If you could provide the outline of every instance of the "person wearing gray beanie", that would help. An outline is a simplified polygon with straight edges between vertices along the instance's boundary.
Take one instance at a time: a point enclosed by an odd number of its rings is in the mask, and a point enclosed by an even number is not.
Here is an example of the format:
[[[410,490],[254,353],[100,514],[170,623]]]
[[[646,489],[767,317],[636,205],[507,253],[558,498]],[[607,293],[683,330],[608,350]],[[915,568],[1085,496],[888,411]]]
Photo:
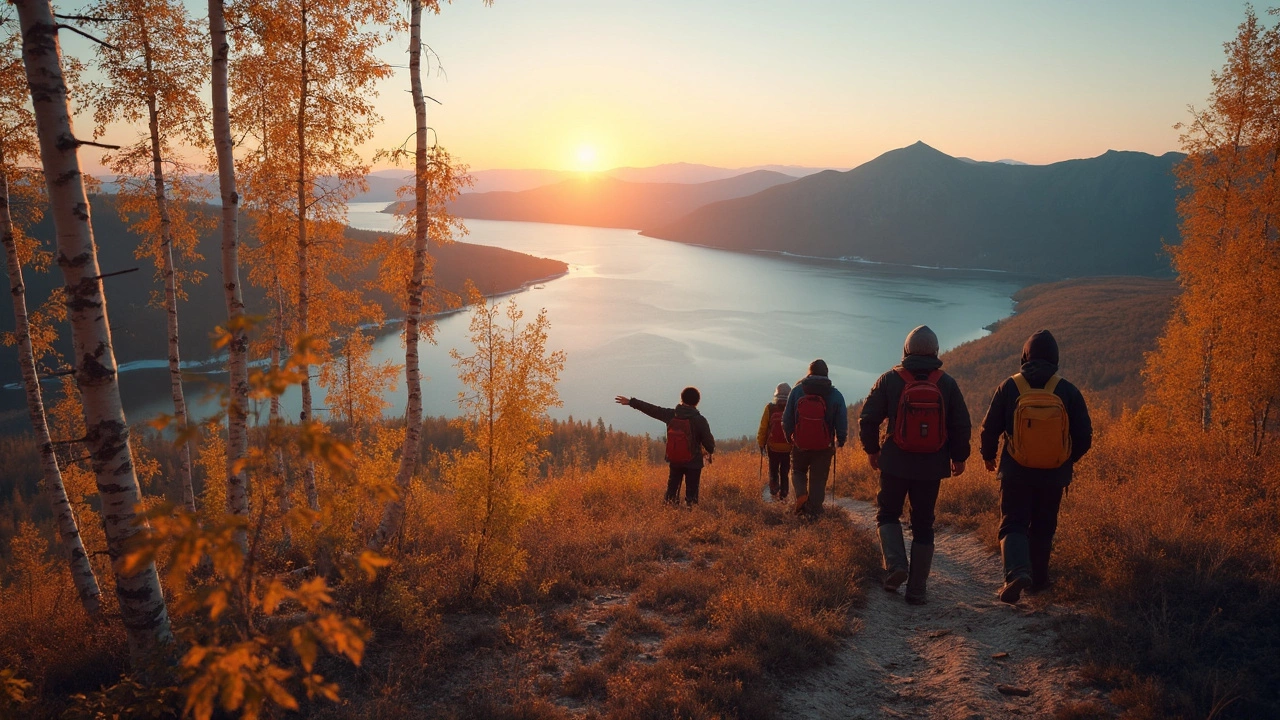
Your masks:
[[[934,551],[934,510],[943,477],[962,474],[970,451],[971,420],[958,383],[941,369],[937,334],[922,325],[912,330],[905,338],[903,363],[878,377],[864,403],[859,419],[859,437],[871,467],[880,473],[877,522],[886,575],[881,586],[894,593],[906,581],[905,601],[917,606],[927,602],[926,586]],[[912,539],[909,559],[900,519],[909,497]],[[889,430],[882,444],[880,428],[887,421]]]
[[[903,354],[904,358],[912,355],[929,356],[937,356],[939,352],[939,342],[936,334],[927,325],[921,325],[912,330],[907,336],[904,345]]]
[[[791,386],[786,382],[777,384],[770,402],[765,405],[758,430],[757,439],[760,453],[768,455],[769,473],[769,491],[771,500],[778,502],[785,502],[788,496],[791,446],[787,440],[782,424],[782,420]]]

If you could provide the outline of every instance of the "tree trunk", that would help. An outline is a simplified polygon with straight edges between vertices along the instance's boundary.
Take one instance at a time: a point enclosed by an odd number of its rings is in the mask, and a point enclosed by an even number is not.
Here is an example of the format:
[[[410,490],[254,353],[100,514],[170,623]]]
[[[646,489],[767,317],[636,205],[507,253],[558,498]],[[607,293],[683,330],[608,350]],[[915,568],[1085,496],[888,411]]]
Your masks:
[[[226,31],[223,0],[209,0],[208,6],[212,48],[212,122],[218,169],[221,200],[222,270],[230,338],[228,352],[229,390],[226,463],[228,512],[246,517],[249,513],[248,476],[244,466],[248,448],[247,418],[248,376],[248,339],[239,273],[238,250],[238,208],[228,96],[228,64],[229,48]],[[245,533],[240,531],[236,538],[243,548],[246,544]]]
[[[411,0],[410,73],[412,94],[416,118],[414,250],[412,272],[408,283],[405,325],[405,373],[408,398],[405,416],[406,430],[396,477],[398,496],[387,505],[380,523],[369,543],[370,548],[381,549],[399,531],[404,519],[405,501],[418,462],[423,410],[419,361],[419,343],[426,265],[428,227],[430,211],[427,193],[427,116],[421,76],[421,32],[422,0]]]
[[[300,95],[296,121],[297,177],[297,261],[299,269],[298,334],[300,338],[306,338],[309,332],[309,283],[307,222],[308,196],[306,178],[307,147],[306,142],[306,116],[309,86],[307,47],[307,1],[303,0],[301,4],[300,83]],[[301,383],[302,408],[300,420],[305,425],[313,419],[313,406],[310,369],[309,364],[303,367],[303,377]],[[310,508],[315,512],[320,509],[315,477],[315,464],[309,460],[304,465],[304,488]]]
[[[153,76],[151,50],[144,19],[138,23],[142,26],[144,59],[148,80],[151,84],[147,100],[155,201],[160,224],[162,272],[164,284],[164,304],[167,320],[168,364],[174,415],[181,432],[187,433],[190,424],[181,375],[176,279],[172,247],[172,229],[168,206],[159,125],[159,114]],[[183,506],[193,514],[196,510],[192,478],[192,464],[196,453],[194,435],[188,434],[188,438],[179,449]]]
[[[35,113],[43,168],[57,240],[57,261],[65,279],[66,301],[71,326],[75,376],[82,398],[87,448],[96,480],[109,556],[114,563],[125,555],[129,539],[148,528],[136,514],[140,493],[129,442],[129,430],[120,399],[116,364],[91,223],[90,209],[77,156],[78,142],[73,134],[65,81],[61,70],[57,26],[49,0],[15,0],[23,39],[24,64]],[[155,646],[172,640],[166,604],[153,562],[129,576],[116,569],[116,592],[132,655],[137,660]]]
[[[43,478],[54,515],[60,541],[69,563],[72,578],[81,602],[91,617],[100,612],[100,588],[80,537],[77,521],[67,496],[46,419],[38,373],[30,336],[21,263],[12,226],[7,178],[0,170],[0,235],[7,258],[7,267],[13,305],[19,359],[29,416],[39,444]],[[3,147],[0,147],[0,168],[4,167]]]

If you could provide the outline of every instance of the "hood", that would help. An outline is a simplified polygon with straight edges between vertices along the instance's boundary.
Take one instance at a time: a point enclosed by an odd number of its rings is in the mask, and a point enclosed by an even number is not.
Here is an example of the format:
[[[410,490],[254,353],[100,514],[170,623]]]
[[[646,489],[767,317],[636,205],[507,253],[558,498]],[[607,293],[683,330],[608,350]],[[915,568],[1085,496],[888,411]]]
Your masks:
[[[1048,381],[1058,370],[1058,364],[1039,359],[1035,359],[1022,363],[1020,371],[1032,387],[1042,388]]]
[[[1034,360],[1042,360],[1055,365],[1059,364],[1059,350],[1055,337],[1047,330],[1039,330],[1031,335],[1025,343],[1022,350],[1021,363],[1025,364]]]
[[[941,368],[943,363],[940,358],[934,355],[909,355],[902,360],[902,367],[911,372],[929,372]]]
[[[700,413],[696,407],[690,406],[683,403],[677,405],[674,411],[674,416],[678,418],[686,419],[695,417],[700,415]]]
[[[805,394],[814,395],[828,395],[833,386],[831,381],[828,377],[820,375],[808,375],[798,383],[802,388]]]

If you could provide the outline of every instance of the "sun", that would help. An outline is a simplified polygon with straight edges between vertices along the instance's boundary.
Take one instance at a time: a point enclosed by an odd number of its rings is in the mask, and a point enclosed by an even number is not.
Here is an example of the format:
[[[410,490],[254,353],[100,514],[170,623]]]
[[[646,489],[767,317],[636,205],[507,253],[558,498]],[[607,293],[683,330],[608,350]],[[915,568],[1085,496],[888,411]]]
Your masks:
[[[585,144],[578,147],[576,154],[578,169],[584,171],[592,171],[596,169],[597,161],[597,154],[594,147]]]

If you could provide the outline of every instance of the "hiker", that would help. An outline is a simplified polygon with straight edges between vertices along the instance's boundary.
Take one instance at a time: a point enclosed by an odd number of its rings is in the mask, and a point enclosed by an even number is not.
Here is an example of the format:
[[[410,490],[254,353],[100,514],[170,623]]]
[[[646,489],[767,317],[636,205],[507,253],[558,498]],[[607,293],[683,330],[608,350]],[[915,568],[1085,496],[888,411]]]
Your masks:
[[[827,481],[837,447],[842,447],[846,443],[848,424],[847,411],[844,398],[828,377],[828,367],[824,360],[818,359],[809,364],[809,374],[795,385],[788,395],[782,421],[786,440],[792,446],[791,471],[795,494],[795,513],[804,516],[815,517],[822,514]]]
[[[698,502],[700,477],[703,466],[703,450],[707,451],[707,463],[712,463],[715,450],[715,443],[707,421],[696,408],[700,400],[700,393],[695,387],[685,387],[680,394],[681,402],[674,408],[663,408],[638,399],[619,395],[614,398],[617,403],[630,406],[662,422],[667,426],[665,459],[669,464],[669,476],[665,499],[669,504],[678,504],[681,482],[685,483],[685,503],[691,507]]]
[[[1049,563],[1062,495],[1072,479],[1073,467],[1089,450],[1092,442],[1091,422],[1083,395],[1074,385],[1058,376],[1059,349],[1054,336],[1046,329],[1032,334],[1023,346],[1020,372],[1005,380],[994,393],[980,431],[981,453],[987,471],[994,471],[1001,437],[1005,438],[999,462],[1001,524],[998,532],[1004,571],[1004,584],[997,595],[1001,601],[1012,604],[1018,602],[1023,591],[1035,594],[1050,588]]]
[[[934,511],[942,478],[961,475],[970,454],[971,420],[958,383],[941,369],[938,338],[930,328],[922,325],[912,330],[905,339],[902,364],[879,376],[871,389],[859,417],[860,440],[872,468],[880,473],[876,520],[886,572],[882,587],[894,593],[906,581],[905,602],[918,606],[927,603],[926,585],[934,552]],[[900,519],[909,496],[912,537],[910,561],[907,554]],[[882,445],[880,438],[880,426],[887,420],[888,432]]]
[[[786,502],[790,481],[791,453],[792,447],[787,441],[782,421],[791,388],[789,384],[784,382],[777,385],[771,402],[765,405],[758,432],[757,439],[760,454],[768,454],[769,474],[769,490],[771,501]]]

